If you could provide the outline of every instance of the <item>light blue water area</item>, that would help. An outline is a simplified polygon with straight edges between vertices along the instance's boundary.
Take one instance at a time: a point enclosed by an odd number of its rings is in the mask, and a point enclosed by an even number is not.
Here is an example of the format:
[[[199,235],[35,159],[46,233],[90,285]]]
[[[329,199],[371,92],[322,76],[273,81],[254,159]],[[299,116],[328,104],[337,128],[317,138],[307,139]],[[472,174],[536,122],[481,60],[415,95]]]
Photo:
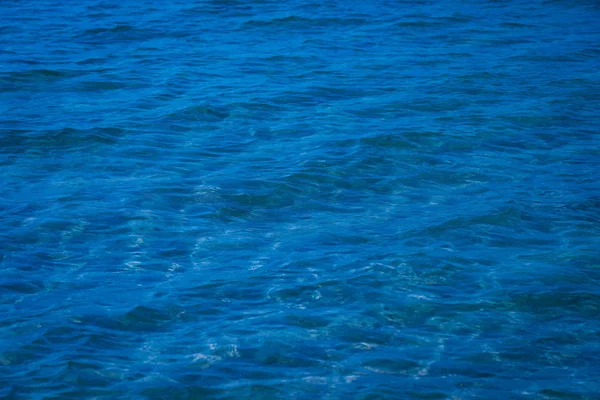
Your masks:
[[[306,399],[594,399],[600,392],[600,25],[600,6],[596,0],[514,1],[254,1],[228,0],[172,1],[87,0],[78,2],[2,0],[0,8],[0,399],[199,399],[203,398]]]

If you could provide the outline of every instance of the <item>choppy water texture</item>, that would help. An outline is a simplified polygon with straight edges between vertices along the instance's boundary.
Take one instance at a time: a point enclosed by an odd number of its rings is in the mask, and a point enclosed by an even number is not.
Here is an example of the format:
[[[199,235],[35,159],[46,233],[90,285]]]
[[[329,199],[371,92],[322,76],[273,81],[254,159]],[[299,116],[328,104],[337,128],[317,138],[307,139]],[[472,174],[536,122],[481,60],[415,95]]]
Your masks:
[[[70,1],[0,1],[0,222],[0,399],[71,399],[94,398],[171,399],[229,398],[364,399],[593,399],[600,393],[600,168],[600,7],[597,1],[209,1]]]

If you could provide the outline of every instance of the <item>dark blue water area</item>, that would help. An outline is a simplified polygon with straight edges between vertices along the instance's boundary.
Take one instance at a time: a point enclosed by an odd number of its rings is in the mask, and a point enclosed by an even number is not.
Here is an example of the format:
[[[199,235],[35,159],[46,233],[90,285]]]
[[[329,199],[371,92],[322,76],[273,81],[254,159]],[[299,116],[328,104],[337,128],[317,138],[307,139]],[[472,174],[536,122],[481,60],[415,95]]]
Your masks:
[[[594,0],[516,1],[256,1],[226,0],[178,1],[2,1],[0,5],[0,399],[393,399],[598,399],[600,388],[600,3]]]

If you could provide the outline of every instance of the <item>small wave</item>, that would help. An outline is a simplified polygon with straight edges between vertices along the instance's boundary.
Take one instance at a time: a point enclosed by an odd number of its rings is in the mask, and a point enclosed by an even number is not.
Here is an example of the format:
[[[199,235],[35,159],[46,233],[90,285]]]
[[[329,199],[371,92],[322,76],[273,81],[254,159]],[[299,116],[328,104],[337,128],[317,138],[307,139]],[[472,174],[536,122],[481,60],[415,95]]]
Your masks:
[[[112,28],[97,28],[89,29],[83,32],[84,35],[96,35],[108,33],[117,33],[133,31],[135,28],[129,25],[118,25]]]
[[[95,44],[100,44],[105,43],[108,41],[141,41],[150,39],[156,37],[160,32],[150,28],[142,28],[129,25],[118,25],[111,28],[98,28],[88,29],[82,32],[76,39],[84,43]]]
[[[242,27],[268,27],[272,26],[279,27],[277,26],[290,27],[298,27],[305,26],[311,23],[311,19],[295,16],[294,15],[282,18],[276,18],[268,20],[251,20],[244,23]]]
[[[0,284],[0,291],[5,291],[22,294],[34,294],[45,290],[45,285],[41,282],[36,282],[31,280],[29,281],[20,281],[4,282]]]
[[[163,117],[165,121],[188,122],[214,122],[221,121],[229,117],[230,113],[226,108],[212,105],[198,105],[194,106],[189,106],[171,113]]]
[[[5,73],[0,75],[0,79],[8,83],[28,83],[53,82],[78,75],[78,71],[64,70],[36,69],[24,71]]]
[[[12,136],[14,141],[16,138],[19,148],[24,146],[42,152],[53,151],[63,151],[79,150],[93,146],[114,144],[126,134],[126,130],[120,128],[112,127],[85,129],[78,129],[66,127],[62,129],[42,132],[26,131],[22,132],[16,137]]]

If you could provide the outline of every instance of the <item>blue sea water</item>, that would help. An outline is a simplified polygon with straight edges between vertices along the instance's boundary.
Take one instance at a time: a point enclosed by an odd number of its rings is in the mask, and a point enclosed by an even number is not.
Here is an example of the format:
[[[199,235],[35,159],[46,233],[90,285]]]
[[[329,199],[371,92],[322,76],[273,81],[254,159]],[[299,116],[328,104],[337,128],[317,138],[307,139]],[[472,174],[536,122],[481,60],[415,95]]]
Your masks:
[[[0,399],[278,399],[598,399],[600,388],[600,4],[594,0],[251,1],[231,0],[172,1],[86,0],[77,2],[2,0],[0,8]]]

